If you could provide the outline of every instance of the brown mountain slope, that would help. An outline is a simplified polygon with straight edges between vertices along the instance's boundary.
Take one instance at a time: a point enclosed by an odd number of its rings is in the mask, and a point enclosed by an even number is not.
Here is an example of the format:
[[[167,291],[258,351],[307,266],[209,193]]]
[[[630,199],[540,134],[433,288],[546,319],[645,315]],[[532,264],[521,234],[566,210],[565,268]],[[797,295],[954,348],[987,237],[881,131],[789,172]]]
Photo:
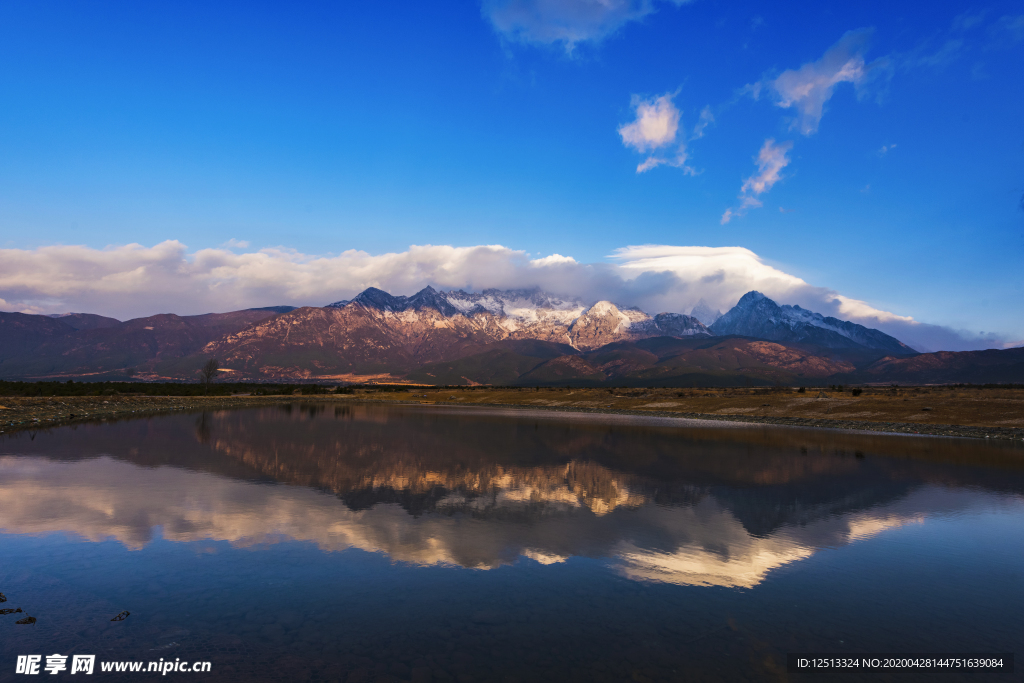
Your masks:
[[[482,346],[499,334],[489,314],[469,318],[460,315],[449,317],[433,310],[395,312],[370,308],[356,303],[340,308],[301,308],[256,325],[207,345],[200,355],[217,357],[227,367],[246,377],[311,377],[354,373],[407,371],[421,364],[457,354],[465,347]]]
[[[17,313],[0,312],[0,374],[3,374],[6,369],[17,365],[17,359],[36,350],[42,345],[66,338],[74,333],[74,328],[58,319],[46,316]]]
[[[910,358],[886,357],[849,376],[850,381],[867,382],[900,382],[909,384],[956,383],[984,384],[989,383],[1024,383],[1024,348],[959,352],[939,352],[923,354]]]
[[[492,345],[483,351],[447,361],[425,365],[408,375],[412,381],[435,384],[462,384],[481,383],[519,385],[637,385],[666,386],[771,384],[777,382],[790,384],[811,383],[855,368],[852,364],[781,344],[739,337],[683,339],[661,337],[635,342],[614,342],[591,352],[553,354],[567,347],[552,345],[536,350],[512,349],[505,342]]]
[[[123,322],[117,319],[94,314],[82,313],[71,313],[53,317],[77,330],[81,330],[114,327],[119,325]]]
[[[852,364],[776,343],[742,338],[720,338],[709,340],[649,340],[633,343],[611,345],[584,357],[595,363],[606,373],[608,382],[630,385],[679,386],[710,384],[768,384],[777,382],[792,384],[825,378],[839,372],[854,370]],[[646,354],[656,357],[653,362]]]
[[[11,323],[10,333],[2,335],[11,351],[0,364],[0,375],[24,377],[71,376],[124,371],[128,369],[144,371],[153,363],[182,358],[196,354],[211,341],[277,314],[272,311],[245,310],[227,313],[192,316],[165,314],[131,320],[111,326],[76,330],[57,319],[41,316],[22,316],[18,314],[0,314],[0,324]]]
[[[713,345],[706,345],[659,361],[658,365],[663,368],[697,368],[710,371],[753,371],[763,369],[791,373],[798,377],[826,377],[839,372],[848,372],[854,369],[853,363],[832,359],[827,356],[813,353],[778,343],[738,337],[719,341]]]
[[[490,344],[502,341],[541,342],[591,350],[617,340],[634,340],[664,334],[659,324],[682,334],[706,334],[704,327],[685,316],[666,314],[652,318],[639,311],[622,311],[606,301],[595,305],[571,321],[554,316],[524,322],[496,315],[479,307],[466,313],[435,303],[422,292],[416,296],[426,303],[397,306],[395,298],[377,291],[342,305],[323,308],[301,308],[211,343],[199,355],[216,357],[240,377],[277,378],[408,372],[426,364],[444,361],[488,350]],[[177,372],[177,366],[161,365],[161,372]],[[479,377],[482,368],[466,370]]]
[[[0,377],[31,378],[89,376],[189,379],[210,356],[216,358],[233,379],[347,380],[359,374],[435,384],[601,384],[668,386],[874,382],[947,383],[1024,382],[1024,349],[880,358],[885,351],[847,339],[843,344],[777,341],[737,336],[712,336],[704,325],[690,316],[674,313],[650,314],[601,301],[589,307],[535,290],[486,290],[480,293],[440,292],[428,287],[408,298],[370,288],[353,299],[322,308],[274,307],[195,316],[158,315],[123,322],[88,314],[73,314],[60,318],[0,312]]]

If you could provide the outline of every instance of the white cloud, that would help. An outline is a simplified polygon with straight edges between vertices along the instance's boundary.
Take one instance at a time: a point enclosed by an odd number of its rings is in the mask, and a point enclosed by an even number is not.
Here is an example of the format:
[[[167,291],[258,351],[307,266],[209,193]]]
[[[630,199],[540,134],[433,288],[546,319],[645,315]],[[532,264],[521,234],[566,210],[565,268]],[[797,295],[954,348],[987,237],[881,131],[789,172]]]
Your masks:
[[[633,148],[642,153],[669,145],[675,142],[680,122],[680,113],[672,101],[673,94],[669,93],[650,100],[644,100],[634,95],[632,104],[637,118],[631,123],[620,126],[618,131],[625,146]]]
[[[598,42],[607,37],[629,22],[638,21],[655,11],[656,0],[483,0],[482,11],[502,37],[512,41],[539,44],[561,44],[569,54],[580,43],[591,41]],[[680,5],[689,0],[671,0],[671,4]]]
[[[757,197],[768,191],[782,178],[781,173],[782,169],[789,164],[790,160],[787,155],[793,144],[788,141],[777,145],[774,139],[767,139],[760,150],[756,162],[758,166],[758,172],[746,179],[741,187],[739,207],[726,209],[720,221],[722,225],[726,224],[734,217],[742,216],[748,209],[762,207],[762,203]]]
[[[862,301],[849,298],[835,293],[832,302],[838,315],[834,316],[846,319],[871,319],[883,323],[914,323],[913,317],[903,316],[877,309]]]
[[[675,93],[667,93],[659,97],[647,100],[634,95],[632,103],[635,113],[635,121],[618,127],[618,132],[624,145],[641,153],[645,153],[678,144],[675,150],[670,154],[661,156],[652,154],[637,166],[636,173],[642,173],[661,165],[666,165],[681,168],[688,174],[696,176],[696,171],[685,164],[688,158],[685,141],[678,139],[681,116],[680,112],[672,101]]]
[[[639,174],[647,171],[661,165],[666,165],[682,169],[685,174],[690,175],[696,175],[699,173],[692,167],[687,165],[688,155],[684,145],[680,144],[674,155],[675,156],[665,157],[650,156],[638,165],[636,171]]]
[[[555,265],[577,264],[577,262],[574,258],[561,255],[556,253],[542,258],[534,259],[529,262],[531,266],[538,268]]]
[[[710,106],[705,106],[701,112],[690,139],[694,140],[702,138],[707,127],[715,122]]]
[[[872,32],[868,28],[847,33],[817,61],[807,63],[799,68],[785,71],[767,84],[776,98],[776,106],[795,110],[798,115],[791,127],[806,135],[816,132],[824,112],[825,105],[831,97],[836,86],[846,81],[860,87],[868,80],[869,72],[880,63],[866,64],[863,56]],[[755,98],[761,89],[748,86]]]
[[[991,348],[1009,348],[1010,344],[996,335],[985,335],[919,322],[910,317],[879,309],[866,302],[842,295],[830,289],[816,286],[767,264],[756,253],[741,247],[682,247],[662,245],[645,245],[617,250],[614,256],[620,263],[621,270],[635,275],[635,282],[651,279],[657,274],[673,276],[671,286],[655,291],[653,287],[642,294],[641,308],[651,311],[656,310],[683,311],[679,304],[685,300],[690,307],[702,297],[713,307],[728,311],[746,291],[757,290],[781,304],[795,304],[816,312],[881,330],[922,351],[948,350],[952,351]]]
[[[781,179],[781,171],[789,162],[787,155],[792,146],[793,142],[785,142],[777,145],[773,139],[767,139],[759,152],[757,160],[758,172],[746,180],[741,188],[741,193],[760,195],[767,191]]]
[[[651,156],[646,159],[637,166],[636,171],[638,174],[643,173],[667,162],[665,158]]]
[[[699,290],[693,298],[694,305],[699,298],[704,298],[710,305],[728,309],[745,293],[753,289],[785,298],[789,297],[792,292],[807,286],[803,280],[764,263],[754,252],[742,247],[718,247],[643,245],[622,248],[615,251],[612,257],[618,262],[623,277],[629,282],[654,273],[672,273],[678,280],[677,286],[667,292],[662,302],[667,311],[671,309],[670,300],[679,294],[679,290]]]
[[[994,336],[982,337],[924,324],[807,282],[766,263],[756,253],[741,247],[689,247],[654,245],[628,247],[615,251],[610,262],[584,263],[560,254],[532,258],[525,252],[498,245],[466,246],[420,245],[402,252],[373,255],[356,249],[329,256],[309,255],[281,248],[239,253],[221,248],[189,252],[181,242],[169,241],[149,247],[134,244],[98,249],[81,246],[49,246],[30,250],[0,249],[0,296],[5,309],[37,313],[92,312],[123,319],[160,313],[195,314],[281,304],[319,306],[353,296],[371,285],[396,294],[411,294],[428,285],[446,289],[522,288],[536,286],[563,296],[577,296],[590,303],[603,299],[653,312],[686,312],[702,298],[714,307],[727,311],[745,292],[756,289],[781,303],[789,303],[884,330],[909,344],[933,350],[1001,347],[1005,342]],[[1019,338],[1022,330],[1015,330],[1012,338]]]
[[[547,565],[573,557],[616,558],[610,566],[629,579],[685,585],[756,586],[775,568],[811,556],[817,547],[840,547],[908,523],[919,523],[933,515],[969,514],[986,508],[987,499],[942,489],[921,488],[900,499],[867,508],[854,508],[779,529],[768,535],[748,532],[728,505],[709,496],[697,506],[656,505],[642,495],[628,494],[625,509],[599,514],[566,514],[562,511],[590,507],[594,510],[624,488],[617,482],[595,494],[571,487],[563,466],[503,467],[493,476],[485,470],[472,478],[495,494],[490,514],[471,521],[454,514],[410,514],[397,505],[375,505],[364,510],[351,510],[331,494],[308,485],[272,486],[179,467],[143,467],[124,460],[128,446],[106,445],[115,454],[77,460],[0,456],[0,527],[7,533],[38,536],[58,532],[94,542],[117,542],[133,551],[147,547],[157,538],[176,543],[228,542],[235,548],[302,540],[328,552],[356,548],[385,554],[393,561],[423,566],[459,566],[485,570],[509,564],[520,554]],[[218,446],[208,456],[215,462],[235,462],[225,453],[241,453],[258,463],[275,447],[233,427],[223,411],[208,417]],[[417,481],[437,479],[438,474],[407,466],[419,459],[411,439],[388,452],[401,475],[386,473],[379,479],[412,491]],[[554,513],[553,525],[516,523],[525,506]],[[588,461],[585,446],[569,443],[566,447],[588,468],[605,469]],[[621,422],[616,416],[579,416],[579,420]],[[338,458],[337,450],[321,446],[323,457]],[[356,408],[355,421],[374,419]],[[606,469],[600,481],[623,475]],[[532,497],[528,502],[518,498],[524,491]],[[182,447],[194,450],[197,444],[185,442]]]

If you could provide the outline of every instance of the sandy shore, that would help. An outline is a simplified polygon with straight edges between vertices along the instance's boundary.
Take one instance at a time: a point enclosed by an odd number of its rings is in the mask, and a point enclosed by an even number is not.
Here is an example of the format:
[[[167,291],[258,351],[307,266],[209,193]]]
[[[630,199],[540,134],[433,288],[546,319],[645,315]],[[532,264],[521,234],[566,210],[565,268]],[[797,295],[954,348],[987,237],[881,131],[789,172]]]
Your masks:
[[[63,425],[174,412],[191,412],[309,401],[478,406],[652,416],[897,433],[1024,440],[1024,390],[1006,389],[921,388],[864,390],[860,396],[840,391],[799,393],[795,390],[739,389],[700,390],[636,389],[453,389],[416,388],[395,392],[357,390],[355,394],[312,396],[159,397],[139,396],[18,398],[0,396],[0,433],[53,427]]]

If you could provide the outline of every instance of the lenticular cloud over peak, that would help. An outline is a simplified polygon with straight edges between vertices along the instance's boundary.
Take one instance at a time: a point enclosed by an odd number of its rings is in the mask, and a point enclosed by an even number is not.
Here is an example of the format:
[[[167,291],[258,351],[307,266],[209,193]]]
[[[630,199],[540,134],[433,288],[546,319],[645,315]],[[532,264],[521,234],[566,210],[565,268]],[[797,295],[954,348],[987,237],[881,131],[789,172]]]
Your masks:
[[[590,304],[603,299],[651,312],[689,313],[703,298],[705,304],[727,311],[747,292],[755,289],[780,303],[800,305],[814,311],[882,330],[921,350],[956,350],[1004,346],[998,338],[966,334],[916,321],[911,317],[878,309],[870,304],[809,283],[774,266],[747,248],[657,245],[628,246],[615,250],[606,262],[582,263],[567,254],[533,255],[501,245],[413,245],[405,251],[374,255],[353,249],[334,255],[312,255],[281,247],[246,252],[217,247],[190,252],[184,244],[171,240],[149,247],[133,243],[99,249],[77,245],[53,245],[30,250],[0,249],[0,305],[4,310],[48,314],[72,311],[95,313],[124,319],[163,313],[187,315],[273,305],[322,306],[374,286],[394,294],[411,294],[426,286],[464,290],[540,288],[554,294],[576,297]]]

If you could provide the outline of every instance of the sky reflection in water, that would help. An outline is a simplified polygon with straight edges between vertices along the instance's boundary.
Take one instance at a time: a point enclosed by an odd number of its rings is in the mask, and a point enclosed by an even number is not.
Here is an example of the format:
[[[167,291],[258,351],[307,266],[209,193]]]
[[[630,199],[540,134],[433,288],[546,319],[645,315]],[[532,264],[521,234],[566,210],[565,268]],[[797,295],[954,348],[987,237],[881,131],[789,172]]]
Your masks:
[[[41,620],[31,632],[5,622],[0,679],[16,651],[113,649],[127,659],[147,659],[152,652],[213,653],[215,680],[253,674],[254,662],[292,662],[303,678],[429,680],[551,677],[590,680],[775,677],[788,650],[1008,650],[1024,633],[1013,615],[1024,605],[1024,451],[1012,445],[748,426],[694,425],[682,430],[666,420],[497,411],[309,404],[269,409],[172,416],[19,435],[0,444],[0,544],[6,559],[0,588]],[[131,623],[118,630],[96,614],[131,608]],[[289,678],[274,667],[259,676]]]

